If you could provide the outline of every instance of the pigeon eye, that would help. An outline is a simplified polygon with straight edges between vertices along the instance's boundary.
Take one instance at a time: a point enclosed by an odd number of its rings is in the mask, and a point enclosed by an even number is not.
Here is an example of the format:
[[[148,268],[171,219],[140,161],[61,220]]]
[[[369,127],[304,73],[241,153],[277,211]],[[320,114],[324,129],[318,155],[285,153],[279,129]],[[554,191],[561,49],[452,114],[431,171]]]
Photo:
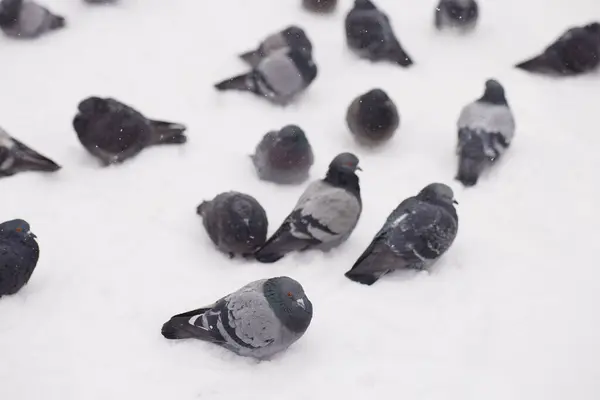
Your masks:
[[[292,297],[292,293],[290,292],[288,292],[287,295],[288,297]]]
[[[16,232],[20,232],[18,233],[22,232],[22,228],[16,228]]]

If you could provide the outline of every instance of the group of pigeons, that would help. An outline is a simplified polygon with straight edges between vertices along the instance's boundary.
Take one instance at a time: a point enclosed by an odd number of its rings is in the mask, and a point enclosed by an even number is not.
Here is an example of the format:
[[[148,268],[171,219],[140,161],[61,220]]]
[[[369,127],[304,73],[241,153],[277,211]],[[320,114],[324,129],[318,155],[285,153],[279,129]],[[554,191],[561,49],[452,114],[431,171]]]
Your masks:
[[[355,154],[343,152],[332,160],[324,177],[309,184],[279,228],[268,238],[268,214],[254,197],[235,191],[225,192],[201,203],[197,209],[209,237],[218,249],[231,257],[238,256],[272,264],[290,253],[315,249],[327,251],[341,245],[351,236],[362,214],[362,201],[358,175],[360,161]],[[163,337],[170,339],[195,338],[220,345],[240,355],[263,359],[284,350],[301,337],[310,325],[313,307],[300,283],[287,276],[254,281],[205,307],[174,316],[162,326]],[[453,190],[443,183],[432,183],[399,204],[345,276],[355,282],[370,286],[387,273],[400,269],[427,269],[450,248],[458,233],[458,218]],[[83,147],[105,166],[122,163],[154,145],[187,143],[183,124],[148,118],[134,108],[115,99],[92,96],[80,101],[72,126]],[[250,92],[283,107],[295,100],[317,78],[317,66],[312,56],[313,47],[305,31],[295,25],[266,37],[257,48],[239,55],[251,70],[214,85],[218,91],[234,90]],[[458,119],[458,170],[456,179],[466,186],[474,186],[483,172],[497,161],[510,145],[515,133],[515,121],[502,85],[494,79],[488,79],[481,97],[464,107]],[[303,184],[309,178],[314,156],[309,140],[299,125],[288,125],[265,134],[250,157],[259,179],[283,185]],[[405,68],[415,63],[402,46],[393,31],[389,17],[370,0],[356,0],[345,19],[347,44],[359,57],[373,61],[389,61]],[[590,71],[600,64],[600,23],[570,29],[541,54],[516,66],[529,72],[571,75]],[[39,248],[28,222],[17,219],[0,224],[0,296],[17,293],[30,279],[39,258]],[[375,88],[359,96],[350,103],[345,117],[349,130],[361,146],[378,146],[388,141],[400,126],[400,115],[393,101],[383,89]],[[7,36],[32,39],[65,26],[65,19],[30,0],[1,0],[0,5],[0,27]],[[60,169],[59,165],[0,129],[0,178],[26,171],[54,172]],[[475,29],[480,11],[475,0],[441,0],[435,11],[434,25],[438,29],[457,29],[466,33]],[[331,13],[337,8],[337,0],[301,0],[304,9],[317,13]],[[113,3],[119,0],[84,0],[88,3]]]

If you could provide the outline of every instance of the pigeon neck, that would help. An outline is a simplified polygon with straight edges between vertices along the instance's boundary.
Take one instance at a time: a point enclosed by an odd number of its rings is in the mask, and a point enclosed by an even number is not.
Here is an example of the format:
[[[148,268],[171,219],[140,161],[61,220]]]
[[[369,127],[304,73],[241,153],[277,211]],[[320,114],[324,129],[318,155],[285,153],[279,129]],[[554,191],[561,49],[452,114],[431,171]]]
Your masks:
[[[478,100],[478,102],[491,104],[494,105],[503,105],[508,106],[507,100],[506,100],[505,96],[500,94],[494,93],[485,92],[482,97]]]
[[[292,305],[293,300],[287,296],[281,296],[275,282],[271,280],[267,280],[264,284],[263,289],[263,293],[271,309],[277,318],[286,328],[295,333],[301,333],[305,332],[309,325],[311,320],[311,315],[303,310],[301,311]]]
[[[323,181],[335,187],[338,187],[346,190],[355,195],[360,200],[360,190],[359,179],[357,175],[353,172],[347,170],[333,169],[330,168],[327,173]]]

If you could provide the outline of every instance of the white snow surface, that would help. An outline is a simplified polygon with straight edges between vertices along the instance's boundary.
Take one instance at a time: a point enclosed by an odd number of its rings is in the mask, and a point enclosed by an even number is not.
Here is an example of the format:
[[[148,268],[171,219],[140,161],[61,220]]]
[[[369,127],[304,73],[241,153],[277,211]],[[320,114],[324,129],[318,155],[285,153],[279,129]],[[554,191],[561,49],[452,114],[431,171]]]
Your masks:
[[[359,60],[345,47],[343,20],[353,1],[341,0],[334,16],[316,16],[303,11],[294,0],[123,0],[119,6],[88,6],[76,0],[46,0],[45,4],[68,19],[68,28],[32,42],[0,38],[2,87],[0,123],[4,129],[64,167],[56,175],[22,174],[0,181],[0,219],[25,218],[40,241],[41,259],[29,284],[20,293],[0,299],[0,400],[193,399],[270,399],[585,400],[600,399],[600,273],[594,252],[598,249],[600,145],[598,126],[600,83],[599,74],[563,80],[532,76],[510,66],[540,51],[568,27],[600,19],[598,0],[481,0],[481,20],[473,35],[438,34],[433,28],[434,0],[376,0],[389,15],[399,39],[416,63],[411,69]],[[255,195],[268,212],[272,234],[307,185],[284,187],[258,181],[248,157],[264,133],[292,122],[304,128],[316,152],[311,179],[322,177],[331,158],[341,151],[353,151],[360,157],[364,212],[357,228],[346,244],[329,253],[297,253],[271,265],[228,259],[212,246],[194,209],[200,202],[228,189]],[[160,326],[174,314],[203,306],[257,278],[287,275],[301,282],[314,305],[314,318],[304,338],[272,360],[259,363],[201,341],[168,341],[160,335]],[[432,272],[386,276],[369,288],[343,277],[397,203],[434,181],[450,184],[456,193],[460,223],[457,241]],[[119,167],[103,168],[80,146],[71,124],[78,102],[89,95],[111,96],[134,106],[150,117],[186,123],[190,140],[185,146],[155,147]],[[314,45],[319,74],[313,85],[295,104],[282,109],[249,94],[215,92],[211,84],[247,69],[235,55],[258,44],[261,38],[293,22],[305,28]],[[517,122],[516,137],[501,163],[474,188],[464,189],[455,182],[456,121],[463,106],[481,95],[486,77],[502,81]],[[403,120],[395,138],[380,150],[364,150],[352,141],[343,117],[353,97],[380,86],[397,102]]]

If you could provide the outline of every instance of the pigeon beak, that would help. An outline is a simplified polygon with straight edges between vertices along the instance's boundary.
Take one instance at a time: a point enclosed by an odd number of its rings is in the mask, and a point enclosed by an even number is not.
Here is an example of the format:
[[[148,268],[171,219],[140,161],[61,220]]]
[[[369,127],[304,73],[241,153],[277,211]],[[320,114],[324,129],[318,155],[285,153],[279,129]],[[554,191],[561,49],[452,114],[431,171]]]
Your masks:
[[[454,204],[458,205],[459,203],[455,200],[453,198],[453,202],[452,200],[453,204]]]
[[[355,169],[358,171],[363,171],[361,167],[358,166],[357,165]]]
[[[306,308],[306,307],[305,303],[303,299],[299,299],[297,300],[296,301],[296,302],[301,308],[305,310]]]

